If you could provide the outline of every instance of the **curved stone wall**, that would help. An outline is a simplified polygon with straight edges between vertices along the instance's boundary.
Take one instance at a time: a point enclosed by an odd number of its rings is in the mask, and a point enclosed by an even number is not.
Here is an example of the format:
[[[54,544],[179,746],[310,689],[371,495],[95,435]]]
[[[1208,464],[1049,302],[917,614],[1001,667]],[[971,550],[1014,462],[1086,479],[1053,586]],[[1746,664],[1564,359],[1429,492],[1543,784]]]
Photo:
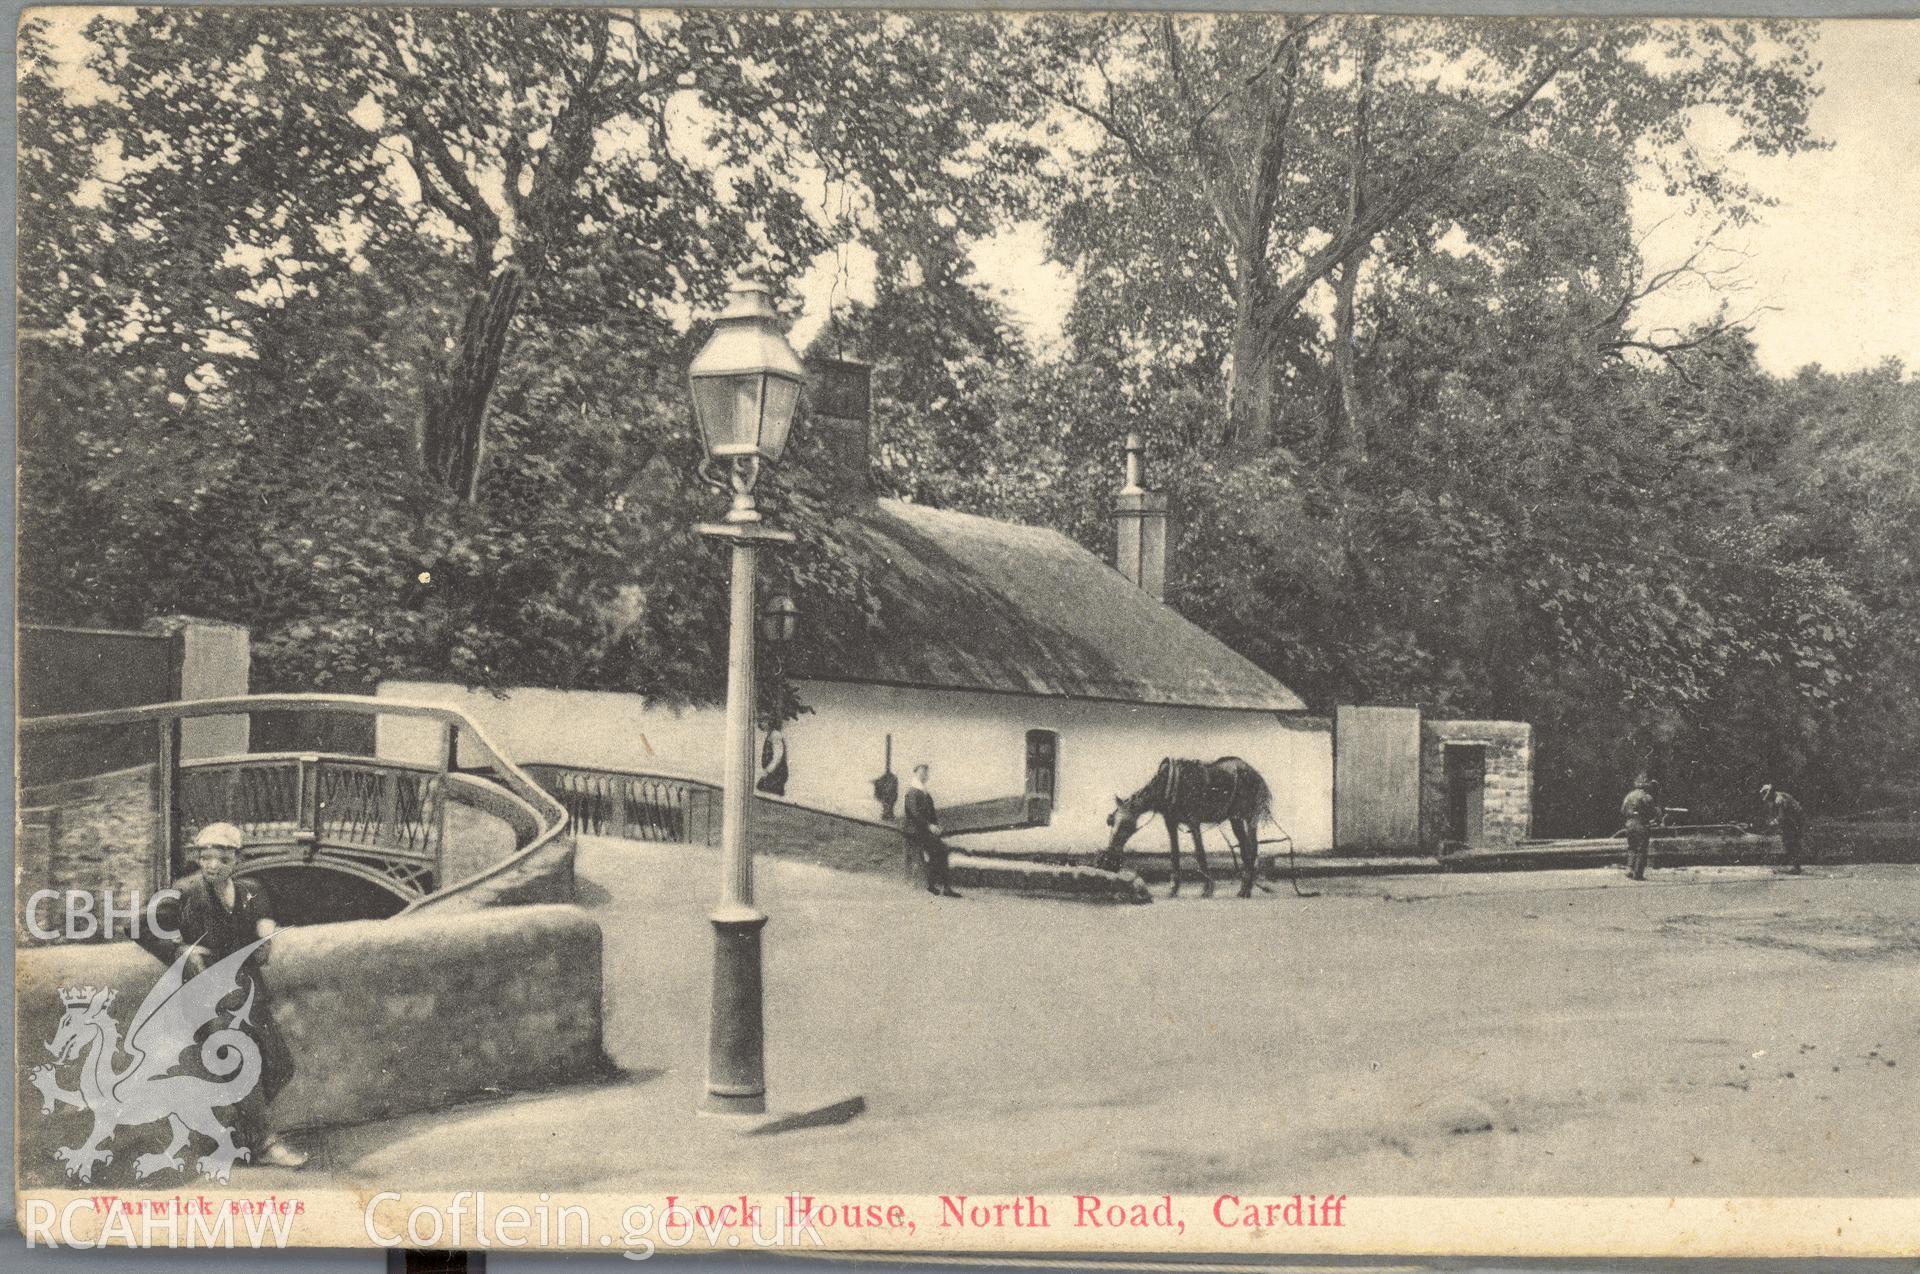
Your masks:
[[[601,929],[586,913],[573,906],[526,906],[446,915],[425,914],[284,930],[272,941],[265,975],[277,1023],[295,1059],[295,1075],[270,1108],[275,1128],[290,1129],[360,1122],[492,1095],[587,1079],[603,1073]],[[110,986],[118,992],[111,1012],[123,1029],[163,969],[157,958],[132,943],[65,944],[18,952],[17,1025],[21,1042],[16,1115],[18,1161],[22,1185],[65,1183],[54,1148],[79,1144],[91,1123],[88,1114],[63,1105],[46,1114],[29,1074],[59,1027],[62,986]],[[97,1171],[94,1184],[132,1185],[131,1165],[138,1154],[165,1146],[168,1130],[164,1123],[120,1130],[110,1144],[115,1160]],[[183,1184],[155,1177],[144,1184],[158,1190]],[[61,1067],[61,1083],[72,1087],[75,1064]]]

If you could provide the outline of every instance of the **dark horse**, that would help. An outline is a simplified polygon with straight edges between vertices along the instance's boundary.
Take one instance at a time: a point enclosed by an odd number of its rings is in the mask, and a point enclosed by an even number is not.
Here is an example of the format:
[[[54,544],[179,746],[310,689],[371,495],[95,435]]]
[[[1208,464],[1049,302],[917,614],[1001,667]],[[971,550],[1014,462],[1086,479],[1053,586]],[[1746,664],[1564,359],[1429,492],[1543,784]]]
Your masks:
[[[1180,891],[1180,827],[1191,828],[1194,853],[1209,896],[1215,884],[1207,869],[1201,826],[1229,822],[1238,847],[1242,878],[1240,898],[1252,895],[1257,864],[1257,827],[1270,815],[1271,793],[1260,773],[1242,759],[1228,756],[1210,763],[1197,760],[1168,758],[1162,761],[1150,782],[1128,797],[1116,797],[1116,808],[1107,819],[1113,832],[1107,849],[1096,862],[1106,870],[1118,869],[1124,847],[1137,830],[1144,814],[1158,813],[1167,826],[1172,862],[1172,895]]]

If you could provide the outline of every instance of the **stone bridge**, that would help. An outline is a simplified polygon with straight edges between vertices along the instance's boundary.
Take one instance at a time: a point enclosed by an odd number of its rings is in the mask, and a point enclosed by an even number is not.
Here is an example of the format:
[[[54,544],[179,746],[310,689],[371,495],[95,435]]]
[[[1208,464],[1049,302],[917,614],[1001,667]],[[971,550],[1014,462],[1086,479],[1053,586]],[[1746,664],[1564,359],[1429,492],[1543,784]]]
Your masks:
[[[601,928],[574,903],[574,839],[566,810],[457,710],[353,696],[268,694],[29,718],[22,721],[18,1017],[25,1058],[53,1038],[65,1007],[62,987],[105,986],[138,1005],[164,967],[137,939],[141,899],[188,869],[192,834],[212,821],[234,822],[244,831],[239,873],[271,879],[279,931],[261,974],[294,1061],[293,1078],[268,1113],[276,1131],[361,1122],[468,1100],[603,1076]],[[67,1186],[55,1150],[84,1134],[85,1112],[45,1110],[23,1064],[15,1081],[20,1179],[30,1186]],[[163,1123],[125,1129],[95,1187],[177,1189],[193,1180],[185,1170],[137,1180],[138,1152],[158,1150],[169,1134]],[[381,756],[374,724],[381,716],[424,720],[436,729],[440,753],[431,763]],[[76,934],[47,912],[97,898],[108,921]]]
[[[37,890],[82,891],[127,899],[163,888],[192,867],[189,846],[199,828],[221,821],[238,824],[246,840],[236,872],[274,880],[276,901],[296,924],[377,917],[430,907],[497,901],[560,901],[570,899],[571,841],[567,809],[499,750],[459,710],[356,696],[293,694],[232,697],[26,719],[20,723],[22,760],[20,867],[23,903]],[[372,722],[379,717],[422,718],[437,727],[441,754],[433,764],[374,756]],[[182,757],[183,727],[212,719],[228,727],[194,736],[240,742],[241,750]],[[267,720],[274,735],[335,746],[245,751]],[[143,737],[148,761],[127,767],[123,760],[139,753]],[[360,753],[337,750],[348,739],[364,743]],[[97,757],[115,757],[115,767],[100,773]],[[363,728],[339,729],[342,718]]]

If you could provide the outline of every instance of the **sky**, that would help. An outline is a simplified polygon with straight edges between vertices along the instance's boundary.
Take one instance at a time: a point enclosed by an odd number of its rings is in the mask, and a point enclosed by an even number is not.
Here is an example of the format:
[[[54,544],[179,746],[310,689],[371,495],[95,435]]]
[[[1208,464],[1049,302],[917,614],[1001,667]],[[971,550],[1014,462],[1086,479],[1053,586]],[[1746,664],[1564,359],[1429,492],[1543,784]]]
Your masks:
[[[1920,21],[1831,20],[1822,24],[1818,49],[1822,93],[1810,110],[1813,131],[1835,143],[1831,149],[1782,159],[1732,155],[1733,167],[1779,201],[1754,224],[1721,233],[1705,263],[1734,267],[1744,289],[1728,298],[1735,317],[1757,309],[1751,324],[1761,363],[1770,372],[1786,376],[1810,362],[1844,373],[1898,357],[1912,373],[1920,370]],[[1045,236],[1036,224],[998,235],[974,253],[980,276],[1042,348],[1056,340],[1074,291],[1070,274],[1045,260]],[[1716,229],[1715,222],[1687,216],[1659,198],[1647,197],[1635,204],[1650,268],[1678,265]],[[837,255],[819,262],[803,283],[807,310],[795,329],[796,344],[812,336],[833,304],[871,299],[871,265],[855,252],[842,272]],[[1712,315],[1722,297],[1698,287],[1676,289],[1642,308],[1647,327],[1678,326]]]
[[[1755,318],[1753,327],[1763,367],[1783,375],[1813,361],[1834,372],[1872,366],[1891,355],[1920,372],[1920,20],[1890,22],[1827,21],[1819,33],[1822,94],[1810,111],[1813,131],[1833,141],[1832,149],[1788,158],[1733,157],[1733,166],[1779,200],[1756,224],[1728,235],[1728,243],[1746,252],[1745,273],[1753,287],[1740,302],[1778,307]],[[1681,227],[1668,225],[1656,236],[1673,260],[1685,259]],[[1686,316],[1686,301],[1678,297],[1663,322]],[[1684,230],[1697,234],[1713,227],[1691,222]],[[1640,209],[1643,217],[1660,209],[1650,200]],[[1697,314],[1705,297],[1690,302]]]

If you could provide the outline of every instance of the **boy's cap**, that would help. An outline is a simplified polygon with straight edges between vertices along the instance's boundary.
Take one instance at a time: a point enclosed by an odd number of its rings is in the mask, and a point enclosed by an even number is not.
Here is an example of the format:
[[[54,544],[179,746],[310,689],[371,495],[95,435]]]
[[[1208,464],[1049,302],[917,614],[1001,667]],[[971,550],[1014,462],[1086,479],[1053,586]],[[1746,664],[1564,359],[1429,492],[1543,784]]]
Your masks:
[[[237,851],[244,847],[244,837],[242,831],[234,823],[218,822],[203,827],[194,837],[193,844],[195,848],[223,848]]]

